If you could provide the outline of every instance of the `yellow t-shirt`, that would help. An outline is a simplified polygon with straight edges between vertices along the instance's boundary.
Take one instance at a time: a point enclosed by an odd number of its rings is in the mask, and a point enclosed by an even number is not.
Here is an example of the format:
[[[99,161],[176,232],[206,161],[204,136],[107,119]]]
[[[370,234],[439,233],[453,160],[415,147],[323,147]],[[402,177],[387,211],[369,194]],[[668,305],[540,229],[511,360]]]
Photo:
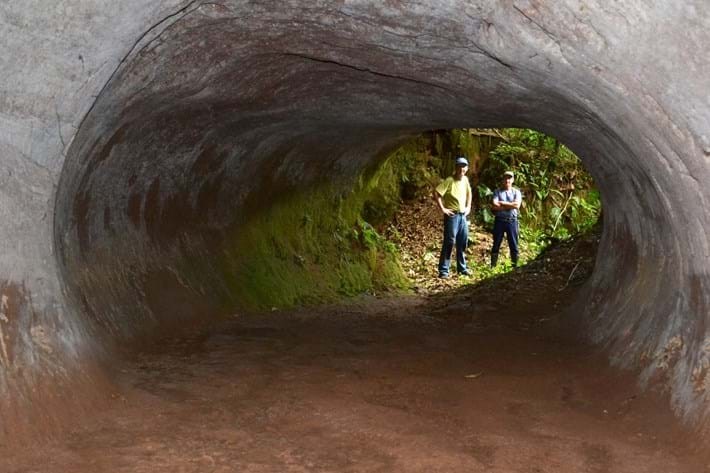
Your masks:
[[[455,212],[465,212],[467,196],[471,191],[471,187],[468,178],[464,175],[459,181],[450,176],[439,184],[436,189],[436,192],[441,196],[444,207]]]

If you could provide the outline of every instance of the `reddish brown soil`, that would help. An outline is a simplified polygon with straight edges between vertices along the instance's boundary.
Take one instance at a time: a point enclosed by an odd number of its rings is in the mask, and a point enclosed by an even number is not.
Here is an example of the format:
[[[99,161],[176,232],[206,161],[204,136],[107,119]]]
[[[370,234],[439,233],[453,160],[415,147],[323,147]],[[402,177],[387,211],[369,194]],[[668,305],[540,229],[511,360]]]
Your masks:
[[[639,391],[634,375],[609,368],[606,358],[558,327],[570,328],[568,304],[591,271],[598,237],[590,235],[555,247],[534,262],[511,273],[470,286],[471,279],[420,286],[429,296],[361,299],[344,305],[257,314],[239,314],[200,333],[157,343],[152,351],[144,352],[116,366],[116,388],[107,410],[83,421],[83,426],[51,445],[14,449],[0,447],[0,473],[40,472],[105,473],[124,472],[349,472],[699,473],[710,470],[700,444],[674,420],[667,400],[657,393]]]
[[[85,421],[84,426],[50,446],[0,451],[0,472],[14,472],[422,472],[629,473],[633,472],[696,473],[709,470],[669,411],[667,401],[654,392],[640,392],[632,374],[612,370],[602,356],[550,329],[576,288],[567,283],[569,271],[547,279],[544,261],[485,285],[427,298],[362,299],[346,305],[259,314],[241,314],[198,335],[164,341],[151,353],[143,353],[117,367],[118,386],[111,408]]]

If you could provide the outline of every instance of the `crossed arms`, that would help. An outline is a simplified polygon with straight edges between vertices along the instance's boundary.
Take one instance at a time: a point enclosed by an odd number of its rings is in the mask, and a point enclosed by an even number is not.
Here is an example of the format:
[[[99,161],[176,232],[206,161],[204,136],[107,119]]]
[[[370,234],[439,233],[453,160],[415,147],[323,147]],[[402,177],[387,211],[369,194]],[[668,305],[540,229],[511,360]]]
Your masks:
[[[520,194],[517,194],[515,200],[512,202],[500,201],[496,195],[493,200],[491,207],[492,211],[499,211],[515,209],[519,209],[521,204],[521,198]]]

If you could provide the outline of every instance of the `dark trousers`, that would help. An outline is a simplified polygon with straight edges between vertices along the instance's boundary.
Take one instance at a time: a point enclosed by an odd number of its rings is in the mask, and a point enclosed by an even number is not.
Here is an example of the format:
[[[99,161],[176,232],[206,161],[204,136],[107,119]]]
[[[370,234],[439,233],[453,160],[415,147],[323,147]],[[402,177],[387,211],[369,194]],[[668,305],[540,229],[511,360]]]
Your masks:
[[[494,222],[493,237],[493,244],[491,256],[491,265],[492,267],[496,265],[500,248],[504,234],[506,234],[512,262],[513,266],[517,266],[519,251],[518,244],[519,228],[517,219],[500,219],[496,218]]]
[[[466,216],[462,213],[457,213],[452,216],[444,216],[444,235],[438,270],[440,275],[449,275],[451,255],[454,245],[456,246],[457,260],[457,272],[462,273],[467,272],[465,257],[465,252],[468,240],[468,226]]]

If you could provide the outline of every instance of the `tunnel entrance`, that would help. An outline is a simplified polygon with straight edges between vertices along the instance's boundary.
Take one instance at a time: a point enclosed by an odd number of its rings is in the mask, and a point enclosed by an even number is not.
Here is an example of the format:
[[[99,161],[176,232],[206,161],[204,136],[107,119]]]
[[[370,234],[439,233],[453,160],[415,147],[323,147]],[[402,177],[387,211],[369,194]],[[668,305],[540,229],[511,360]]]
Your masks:
[[[590,230],[600,222],[601,200],[592,178],[586,171],[578,157],[557,140],[534,130],[516,129],[460,129],[428,132],[412,140],[386,157],[377,170],[367,172],[358,181],[365,189],[361,226],[369,226],[364,230],[377,233],[369,238],[373,240],[379,236],[395,244],[403,271],[418,292],[438,291],[473,283],[510,271],[512,267],[508,245],[504,237],[495,268],[491,267],[495,217],[491,207],[493,192],[505,186],[502,176],[507,170],[515,174],[510,187],[521,191],[522,205],[517,217],[518,227],[519,266],[535,260],[549,245]],[[437,270],[442,242],[442,212],[432,198],[432,191],[453,173],[457,156],[468,159],[467,178],[471,186],[471,212],[467,216],[468,242],[465,254],[470,274],[463,278],[439,279]],[[583,273],[590,274],[595,254],[587,258]],[[455,244],[452,253],[452,275],[457,275]]]

